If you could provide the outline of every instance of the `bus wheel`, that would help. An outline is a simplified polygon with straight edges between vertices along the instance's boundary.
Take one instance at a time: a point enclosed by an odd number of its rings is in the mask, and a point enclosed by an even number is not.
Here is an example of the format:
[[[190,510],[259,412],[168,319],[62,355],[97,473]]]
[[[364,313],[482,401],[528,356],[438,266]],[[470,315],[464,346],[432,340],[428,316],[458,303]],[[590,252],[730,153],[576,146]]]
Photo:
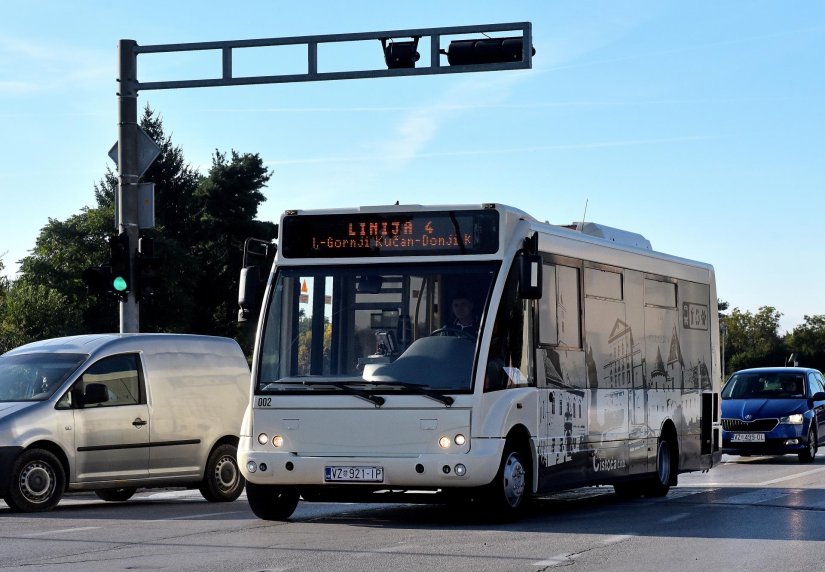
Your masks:
[[[207,462],[204,479],[200,485],[199,489],[203,497],[210,502],[230,502],[236,500],[244,489],[245,480],[240,472],[237,461],[237,448],[230,444],[224,444],[215,448],[210,455]]]
[[[136,488],[132,487],[126,487],[128,488],[107,489],[103,489],[95,491],[95,494],[102,500],[109,502],[121,502],[129,500],[136,492]]]
[[[488,487],[486,497],[490,505],[493,516],[501,518],[514,518],[522,513],[530,498],[530,475],[529,454],[522,448],[518,448],[509,439],[505,445],[500,467],[496,477]]]
[[[297,506],[299,498],[298,490],[272,485],[263,485],[247,482],[246,487],[248,502],[253,513],[259,518],[264,520],[281,521],[288,519],[293,513]]]
[[[40,512],[50,510],[56,506],[62,497],[65,481],[63,468],[57,457],[48,451],[40,449],[32,449],[22,453],[12,465],[9,487],[5,500],[13,512]]]
[[[666,496],[669,491],[672,472],[673,468],[672,461],[671,441],[663,437],[659,439],[657,448],[656,467],[656,474],[646,482],[642,492],[647,497],[659,497]]]

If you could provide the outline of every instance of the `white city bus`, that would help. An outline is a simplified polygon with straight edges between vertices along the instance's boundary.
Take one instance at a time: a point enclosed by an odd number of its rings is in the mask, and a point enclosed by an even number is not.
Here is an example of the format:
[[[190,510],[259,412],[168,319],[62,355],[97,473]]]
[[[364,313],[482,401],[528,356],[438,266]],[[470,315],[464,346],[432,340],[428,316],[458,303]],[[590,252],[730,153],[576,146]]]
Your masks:
[[[416,493],[429,501],[463,499],[500,515],[517,515],[533,496],[562,489],[610,483],[621,496],[665,496],[681,472],[707,470],[720,461],[718,327],[713,266],[655,252],[641,235],[590,224],[567,227],[543,223],[517,209],[497,204],[452,206],[390,206],[286,212],[281,219],[277,254],[264,297],[255,350],[251,399],[243,423],[238,454],[252,511],[261,519],[280,520],[290,517],[300,500],[412,501]]]

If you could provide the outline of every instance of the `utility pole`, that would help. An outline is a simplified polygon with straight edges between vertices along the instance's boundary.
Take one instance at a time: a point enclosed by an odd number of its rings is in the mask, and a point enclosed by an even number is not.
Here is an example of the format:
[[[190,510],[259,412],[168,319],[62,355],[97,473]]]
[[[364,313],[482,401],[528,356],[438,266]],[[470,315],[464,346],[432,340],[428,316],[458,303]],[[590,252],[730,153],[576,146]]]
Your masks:
[[[135,40],[123,39],[119,41],[119,113],[117,153],[118,177],[116,224],[119,233],[128,235],[129,277],[124,277],[126,290],[122,292],[120,307],[120,333],[135,333],[139,331],[139,309],[135,287],[139,280],[136,253],[140,229],[138,190],[140,177],[153,159],[138,139],[142,133],[137,123],[137,97],[139,90],[151,90],[317,81],[527,69],[531,68],[533,55],[531,26],[529,22],[418,29],[310,36],[139,46]],[[139,82],[137,78],[137,55],[144,53],[192,52],[213,51],[220,57],[221,77],[153,82]],[[305,73],[257,76],[236,76],[233,72],[233,50],[304,44],[307,56]],[[376,41],[380,43],[387,69],[358,69],[330,72],[319,71],[318,45]],[[428,39],[431,55],[417,67],[420,55],[417,51],[422,38]],[[466,36],[472,34],[483,37],[452,40],[448,49],[441,49],[442,37]],[[488,33],[519,32],[515,37],[490,37]],[[442,65],[441,56],[447,57],[447,65]]]

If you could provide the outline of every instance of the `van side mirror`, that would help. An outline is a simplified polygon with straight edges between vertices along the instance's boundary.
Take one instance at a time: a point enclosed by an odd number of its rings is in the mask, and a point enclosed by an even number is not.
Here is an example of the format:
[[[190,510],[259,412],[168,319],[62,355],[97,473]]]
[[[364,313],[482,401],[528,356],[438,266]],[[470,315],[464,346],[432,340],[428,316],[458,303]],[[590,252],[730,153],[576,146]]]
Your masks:
[[[109,400],[108,393],[108,389],[105,384],[95,383],[89,383],[84,388],[80,401],[80,406],[103,403]]]
[[[238,322],[246,322],[252,314],[258,307],[259,294],[260,270],[258,266],[248,266],[241,269],[238,298],[239,309],[238,316]]]
[[[518,257],[519,283],[519,297],[523,299],[527,299],[531,300],[540,299],[542,295],[542,267],[543,261],[541,255],[537,254],[523,254]]]

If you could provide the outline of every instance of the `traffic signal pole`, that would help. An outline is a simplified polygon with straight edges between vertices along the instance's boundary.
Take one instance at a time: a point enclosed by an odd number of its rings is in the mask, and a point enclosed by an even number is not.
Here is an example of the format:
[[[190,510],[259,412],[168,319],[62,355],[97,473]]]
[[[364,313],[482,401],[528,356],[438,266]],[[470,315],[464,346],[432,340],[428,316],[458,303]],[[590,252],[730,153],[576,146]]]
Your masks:
[[[128,236],[129,284],[133,284],[136,271],[136,260],[135,247],[138,243],[138,182],[139,178],[138,151],[137,93],[138,95],[136,42],[132,40],[119,40],[118,137],[118,184],[116,202],[116,220],[119,232],[125,232]],[[139,329],[139,308],[133,287],[127,297],[120,302],[120,333],[137,333]]]
[[[139,178],[155,157],[142,157],[137,118],[137,95],[140,90],[152,90],[320,81],[527,69],[532,68],[532,28],[529,22],[518,23],[412,29],[345,34],[139,46],[134,40],[122,39],[119,43],[119,64],[118,183],[116,222],[118,232],[128,234],[129,277],[125,277],[125,290],[114,289],[128,295],[120,297],[120,333],[135,333],[139,331],[139,310],[137,293],[140,273],[136,253],[139,236]],[[138,54],[206,51],[218,55],[221,72],[220,77],[182,80],[139,82],[137,78],[137,60]],[[297,46],[306,47],[307,63],[305,72],[279,75],[236,75],[233,70],[233,55],[235,51],[278,46]],[[319,69],[318,46],[373,40],[383,51],[387,69],[353,69],[342,71],[323,71]],[[478,39],[452,41],[447,49],[441,49],[443,37],[469,35],[483,35]],[[419,68],[419,41],[425,38],[429,41],[430,58],[422,61]],[[487,33],[516,32],[516,37],[491,38]],[[447,65],[442,65],[441,56],[447,56]]]

